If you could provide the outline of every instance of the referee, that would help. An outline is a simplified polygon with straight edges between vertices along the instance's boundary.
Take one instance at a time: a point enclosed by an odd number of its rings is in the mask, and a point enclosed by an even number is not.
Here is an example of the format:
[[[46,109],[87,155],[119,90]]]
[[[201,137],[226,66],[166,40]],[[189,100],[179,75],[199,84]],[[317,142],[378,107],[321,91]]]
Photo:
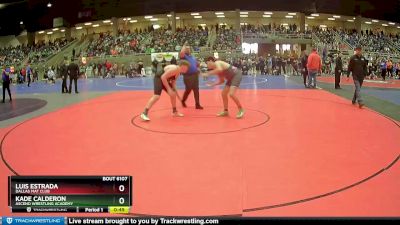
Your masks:
[[[6,89],[7,91],[9,96],[9,100],[11,103],[12,99],[10,88],[10,68],[7,68],[3,70],[2,74],[2,78],[3,84],[2,83],[3,94],[3,98],[2,103],[5,103]]]
[[[335,89],[341,89],[340,84],[340,80],[343,69],[343,63],[341,57],[341,53],[339,53],[336,59],[335,66]]]
[[[353,77],[355,88],[355,92],[353,97],[352,104],[355,105],[357,101],[360,109],[365,105],[361,97],[360,93],[363,82],[365,77],[368,73],[367,67],[368,63],[367,58],[366,60],[364,56],[362,56],[362,48],[358,46],[355,50],[355,55],[351,57],[349,63],[348,67],[347,78],[349,79],[350,74],[351,72]]]
[[[184,76],[185,91],[182,100],[182,106],[186,108],[186,101],[191,91],[193,90],[195,99],[196,109],[198,109],[202,110],[204,108],[200,105],[199,86],[199,76],[200,72],[197,66],[197,61],[195,57],[190,54],[190,48],[187,44],[187,41],[183,46],[180,53],[180,58],[184,60],[186,60],[191,64],[187,73],[183,74]]]

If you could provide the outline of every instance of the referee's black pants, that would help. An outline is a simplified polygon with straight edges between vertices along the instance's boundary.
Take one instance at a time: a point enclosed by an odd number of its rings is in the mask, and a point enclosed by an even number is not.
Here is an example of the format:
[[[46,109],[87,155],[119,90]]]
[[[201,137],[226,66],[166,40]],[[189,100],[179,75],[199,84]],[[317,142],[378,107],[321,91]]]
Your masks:
[[[341,76],[341,72],[338,71],[340,70],[335,69],[335,88],[340,88],[340,81],[341,77],[339,76]]]
[[[12,100],[10,88],[10,81],[4,81],[3,84],[3,103],[5,100],[5,95],[7,93],[5,93],[7,89],[9,95],[10,101]]]
[[[200,106],[199,86],[199,72],[194,73],[196,74],[185,74],[184,77],[185,91],[182,100],[182,102],[186,102],[187,99],[192,90],[193,91],[195,100],[196,106]]]

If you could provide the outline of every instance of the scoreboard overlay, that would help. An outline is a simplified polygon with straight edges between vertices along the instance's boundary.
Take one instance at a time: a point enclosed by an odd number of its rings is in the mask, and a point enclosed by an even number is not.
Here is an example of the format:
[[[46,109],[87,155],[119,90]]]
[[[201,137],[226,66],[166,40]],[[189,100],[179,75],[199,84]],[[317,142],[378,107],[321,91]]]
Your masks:
[[[131,176],[9,176],[8,181],[9,195],[8,204],[12,212],[30,212],[41,213],[59,212],[112,213],[128,213],[132,204],[132,183],[133,181]]]

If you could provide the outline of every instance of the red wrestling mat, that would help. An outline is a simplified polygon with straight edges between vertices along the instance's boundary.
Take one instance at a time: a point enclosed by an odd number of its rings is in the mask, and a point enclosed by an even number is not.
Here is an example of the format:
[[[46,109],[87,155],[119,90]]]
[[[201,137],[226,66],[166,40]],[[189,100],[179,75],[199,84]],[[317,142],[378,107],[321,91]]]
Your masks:
[[[190,108],[181,110],[186,118],[170,118],[169,99],[164,92],[160,101],[150,113],[151,123],[144,123],[136,118],[151,95],[148,91],[121,92],[115,93],[66,108],[25,122],[6,135],[2,147],[5,160],[19,175],[90,175],[129,174],[134,178],[134,198],[133,214],[160,215],[194,215],[199,216],[222,215],[276,215],[287,216],[318,215],[335,216],[345,215],[358,216],[398,216],[399,202],[398,184],[399,167],[395,165],[389,170],[382,170],[390,165],[399,155],[400,143],[400,128],[396,123],[368,109],[360,110],[345,100],[327,92],[318,90],[288,91],[241,90],[239,95],[248,112],[243,120],[235,120],[236,110],[231,103],[231,118],[214,118],[221,102],[219,90],[202,91],[202,101],[206,109],[200,112]],[[9,215],[6,198],[0,198],[0,213]],[[4,165],[0,165],[2,180],[10,173]],[[0,193],[7,193],[5,181],[0,187]],[[366,204],[363,211],[353,206]]]
[[[389,88],[400,89],[400,80],[386,79],[388,80],[384,81],[381,79],[372,80],[368,79],[365,79],[363,85],[363,86],[370,87],[385,88]],[[317,81],[320,82],[326,83],[330,83],[334,85],[335,81],[335,77],[333,76],[325,76],[321,77],[317,77]],[[351,76],[349,80],[347,80],[347,77],[342,77],[341,80],[340,84],[343,85],[354,85],[353,78],[352,80]]]

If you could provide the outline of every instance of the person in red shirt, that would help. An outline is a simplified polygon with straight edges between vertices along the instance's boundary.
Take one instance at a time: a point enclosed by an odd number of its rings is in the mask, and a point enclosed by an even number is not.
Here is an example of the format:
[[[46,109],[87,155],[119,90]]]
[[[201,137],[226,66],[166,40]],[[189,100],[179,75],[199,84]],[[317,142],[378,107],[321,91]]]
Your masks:
[[[21,75],[23,76],[23,80],[25,83],[26,79],[26,69],[24,68],[21,69]]]
[[[112,67],[112,64],[108,61],[106,60],[105,64],[106,70],[106,76],[108,76]]]
[[[307,66],[308,72],[308,83],[307,87],[310,88],[316,88],[316,77],[318,73],[321,73],[321,68],[322,64],[321,61],[321,57],[318,55],[316,47],[315,49],[314,47],[311,53],[308,58]]]

